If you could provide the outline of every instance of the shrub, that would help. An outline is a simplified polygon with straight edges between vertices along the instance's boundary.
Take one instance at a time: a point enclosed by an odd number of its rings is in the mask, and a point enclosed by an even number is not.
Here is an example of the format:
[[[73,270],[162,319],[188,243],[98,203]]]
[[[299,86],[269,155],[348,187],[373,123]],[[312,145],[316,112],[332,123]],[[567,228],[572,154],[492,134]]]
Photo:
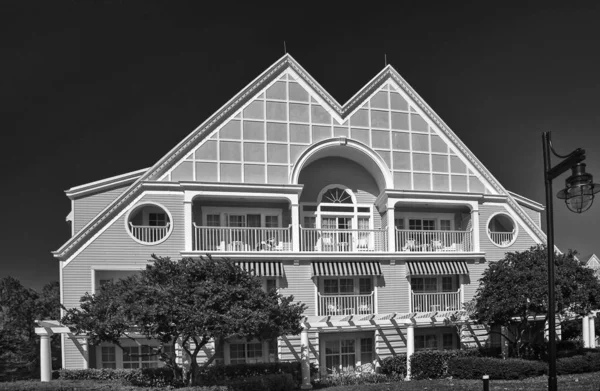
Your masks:
[[[582,356],[576,356],[558,359],[557,362],[556,367],[558,375],[573,374],[578,373],[595,372],[600,371],[600,354],[589,352]]]
[[[298,383],[302,382],[301,367],[301,362],[277,362],[273,363],[240,364],[230,365],[218,365],[210,366],[202,370],[199,375],[201,380],[206,383],[212,383],[217,381],[242,377],[251,378],[249,377],[260,376],[267,374],[280,374],[287,373],[291,375],[294,380]],[[317,368],[311,362],[311,377],[317,374]]]
[[[66,380],[89,380],[112,381],[119,381],[123,384],[130,385],[148,387],[162,387],[173,384],[174,378],[172,369],[165,367],[159,368],[118,369],[102,368],[104,369],[91,369],[71,370],[63,369],[59,371],[59,379]]]
[[[448,363],[448,375],[458,378],[467,379],[480,379],[484,375],[489,375],[490,379],[499,380],[503,379],[507,380],[518,379],[543,375],[547,369],[547,364],[543,362],[520,359],[500,359],[485,357],[458,357],[451,359]]]
[[[406,354],[399,354],[394,356],[385,358],[381,363],[380,372],[385,375],[392,377],[404,379],[407,373],[407,359]]]
[[[422,350],[414,353],[411,358],[411,378],[416,380],[425,379],[434,379],[446,377],[448,374],[448,364],[449,360],[460,357],[469,357],[478,355],[477,350],[445,350],[441,351],[433,350]]]
[[[261,376],[245,377],[238,378],[226,381],[222,386],[226,386],[228,391],[286,391],[296,389],[297,384],[289,373],[281,373],[279,374],[269,374]]]
[[[354,372],[347,372],[336,374],[322,378],[314,383],[322,387],[346,386],[353,385],[359,385],[381,383],[385,383],[390,381],[389,377],[383,374]]]

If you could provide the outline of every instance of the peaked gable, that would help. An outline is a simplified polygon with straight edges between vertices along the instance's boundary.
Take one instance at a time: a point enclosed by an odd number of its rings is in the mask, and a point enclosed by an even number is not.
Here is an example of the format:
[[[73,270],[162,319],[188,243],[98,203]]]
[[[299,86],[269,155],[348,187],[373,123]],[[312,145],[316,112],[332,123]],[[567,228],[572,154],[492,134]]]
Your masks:
[[[117,214],[131,200],[142,191],[144,183],[150,181],[176,182],[183,181],[290,184],[290,173],[299,156],[311,146],[323,140],[339,137],[351,138],[374,150],[385,163],[392,176],[395,189],[486,193],[506,196],[509,204],[539,238],[543,239],[545,235],[500,184],[457,137],[391,66],[386,67],[342,107],[290,56],[286,54],[189,135],[145,173],[108,207],[77,234],[53,254],[61,259],[67,257],[82,243],[84,238],[93,236],[110,217]]]

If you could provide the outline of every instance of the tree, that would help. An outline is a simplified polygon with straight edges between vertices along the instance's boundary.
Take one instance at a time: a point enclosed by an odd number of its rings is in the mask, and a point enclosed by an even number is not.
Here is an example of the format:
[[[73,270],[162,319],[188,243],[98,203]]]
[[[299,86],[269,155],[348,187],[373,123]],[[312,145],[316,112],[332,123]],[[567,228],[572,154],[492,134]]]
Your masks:
[[[12,277],[7,277],[0,280],[0,379],[9,380],[35,377],[39,372],[39,349],[38,338],[35,333],[35,320],[42,319],[58,319],[60,307],[60,294],[58,282],[52,282],[43,287],[41,295],[33,289],[24,287],[18,280]],[[60,341],[58,336],[53,336],[52,342],[53,357],[59,357]],[[57,369],[60,363],[56,359],[52,366]]]
[[[503,334],[512,345],[516,355],[520,355],[530,335],[534,334],[540,319],[547,320],[548,297],[547,284],[547,254],[545,246],[537,245],[526,251],[506,253],[505,258],[497,262],[492,262],[482,275],[479,287],[474,298],[475,308],[472,316],[479,322],[492,326],[497,325],[507,327],[511,332]],[[590,311],[599,307],[600,301],[600,284],[594,275],[593,271],[585,267],[574,257],[576,252],[570,250],[567,254],[555,254],[556,314],[561,318],[587,315]]]
[[[79,308],[68,309],[61,322],[77,334],[87,334],[91,343],[110,342],[120,346],[120,339],[129,337],[128,332],[134,330],[148,338],[160,341],[157,353],[167,366],[173,369],[176,379],[184,379],[187,384],[196,384],[199,367],[197,357],[202,348],[211,340],[221,343],[226,339],[235,336],[248,339],[257,338],[263,340],[287,334],[299,334],[301,330],[300,322],[306,305],[293,303],[293,296],[285,297],[273,290],[266,292],[262,290],[260,278],[252,276],[227,259],[217,260],[210,257],[198,259],[187,258],[177,261],[152,255],[153,263],[140,273],[104,286],[94,295],[85,294],[81,299]],[[177,342],[189,358],[189,363],[180,368],[174,354],[164,354],[163,346],[169,344],[173,353]]]

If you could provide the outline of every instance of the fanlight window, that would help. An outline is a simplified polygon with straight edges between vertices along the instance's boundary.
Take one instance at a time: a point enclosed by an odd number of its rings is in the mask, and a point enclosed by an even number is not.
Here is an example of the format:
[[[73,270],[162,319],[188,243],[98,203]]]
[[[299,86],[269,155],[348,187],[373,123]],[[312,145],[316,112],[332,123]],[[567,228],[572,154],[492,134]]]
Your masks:
[[[350,194],[344,189],[337,188],[333,188],[326,191],[323,195],[321,201],[323,203],[337,203],[352,204],[352,198]]]

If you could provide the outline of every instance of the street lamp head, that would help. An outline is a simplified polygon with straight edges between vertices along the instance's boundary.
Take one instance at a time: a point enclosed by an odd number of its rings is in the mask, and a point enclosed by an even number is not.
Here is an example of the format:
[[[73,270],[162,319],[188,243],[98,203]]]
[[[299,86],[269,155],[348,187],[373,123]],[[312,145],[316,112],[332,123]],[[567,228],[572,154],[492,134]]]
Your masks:
[[[586,163],[578,163],[572,167],[572,175],[566,179],[566,188],[557,193],[557,197],[560,199],[564,199],[568,209],[576,213],[581,213],[589,209],[593,203],[594,195],[600,191],[600,184],[593,183],[593,178],[591,174],[585,172]]]

